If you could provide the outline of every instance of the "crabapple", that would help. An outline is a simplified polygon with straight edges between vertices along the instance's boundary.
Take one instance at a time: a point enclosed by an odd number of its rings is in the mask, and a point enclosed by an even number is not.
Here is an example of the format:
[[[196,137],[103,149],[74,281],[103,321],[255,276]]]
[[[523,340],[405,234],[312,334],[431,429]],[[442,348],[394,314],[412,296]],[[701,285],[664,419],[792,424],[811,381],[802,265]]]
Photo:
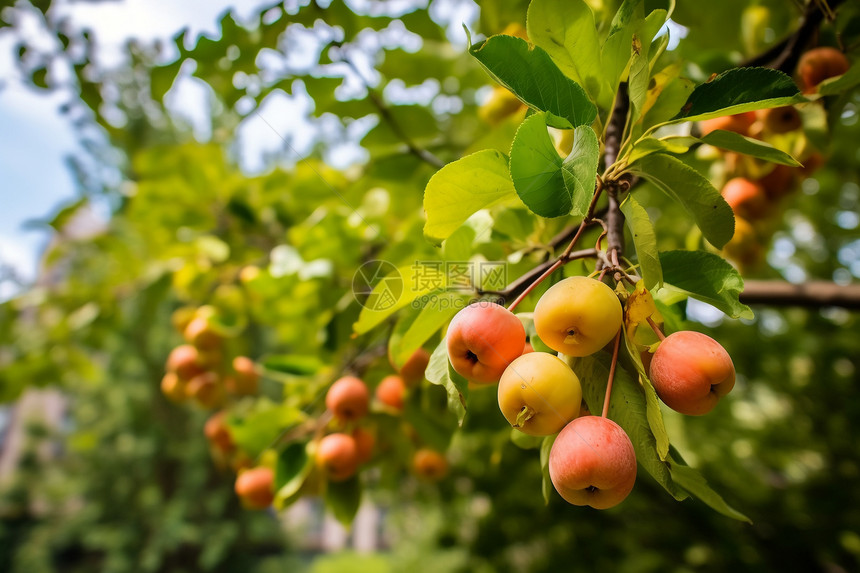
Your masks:
[[[362,427],[357,427],[352,431],[352,436],[355,441],[358,455],[359,464],[363,464],[369,461],[372,457],[373,451],[375,444],[375,436],[372,431]]]
[[[674,410],[687,415],[699,415],[706,414],[714,408],[721,397],[729,393],[735,384],[735,370],[731,359],[726,351],[718,342],[706,335],[693,331],[680,331],[667,336],[660,344],[654,354],[650,367],[650,378],[658,395],[665,404]]]
[[[737,216],[749,219],[755,219],[763,217],[768,209],[769,203],[765,192],[762,186],[747,179],[739,176],[728,181],[723,187],[721,194]]]
[[[317,446],[316,455],[316,463],[332,481],[343,481],[354,475],[360,463],[359,451],[355,439],[350,435],[343,433],[332,433],[322,438]]]
[[[403,409],[404,395],[406,391],[406,384],[401,376],[393,375],[389,375],[384,378],[376,388],[375,393],[376,399],[381,403],[393,409],[400,411]]]
[[[211,416],[206,422],[204,426],[204,434],[213,446],[226,453],[234,449],[235,445],[232,439],[229,428],[225,422],[226,415],[226,411],[220,411]]]
[[[587,505],[597,509],[606,509],[621,503],[631,491],[636,480],[637,466],[634,447],[626,432],[617,424],[607,418],[595,416],[585,416],[573,420],[560,431],[551,449],[549,459],[549,475],[555,489],[565,500],[574,505]]]
[[[754,112],[743,113],[718,117],[702,121],[700,125],[701,131],[703,136],[716,130],[721,130],[730,131],[744,135],[749,135],[750,129],[756,120],[756,116]]]
[[[742,267],[754,266],[759,263],[763,255],[763,248],[753,225],[748,220],[736,216],[734,233],[732,238],[723,248],[723,253]]]
[[[270,505],[274,499],[273,484],[274,486],[274,473],[271,468],[259,466],[254,468],[243,471],[237,478],[235,484],[235,492],[242,500],[245,506],[251,509],[264,509]]]
[[[489,97],[478,109],[478,115],[483,121],[492,126],[497,125],[505,119],[526,107],[516,96],[507,89],[501,86],[495,86]]]
[[[424,379],[425,371],[429,363],[430,358],[430,354],[425,348],[418,348],[403,365],[399,370],[399,374],[408,385],[412,386],[419,383]]]
[[[186,386],[186,395],[190,398],[195,399],[199,404],[205,408],[213,408],[222,402],[223,398],[223,393],[218,374],[212,371],[208,371],[196,376],[189,381]]]
[[[190,321],[184,331],[184,336],[187,342],[202,350],[211,350],[217,348],[221,345],[222,339],[221,335],[214,329],[209,321],[205,318],[198,316]]]
[[[232,360],[232,365],[235,376],[232,390],[235,394],[242,395],[251,395],[257,392],[259,377],[259,373],[255,364],[250,358],[243,356],[237,356]]]
[[[816,87],[826,79],[844,74],[850,68],[850,63],[842,52],[832,47],[818,47],[804,53],[799,60],[797,70],[804,93],[814,92]]]
[[[471,382],[486,384],[497,382],[508,365],[516,358],[522,354],[526,339],[524,327],[518,318],[505,308],[495,303],[483,302],[476,302],[459,311],[450,323],[447,336],[447,347],[448,355],[454,370]]]
[[[198,351],[194,346],[188,344],[184,344],[174,348],[168,356],[166,363],[167,372],[175,372],[182,380],[189,380],[204,371],[200,359]]]
[[[768,199],[773,200],[777,200],[790,193],[794,185],[796,174],[795,169],[785,165],[777,164],[765,175],[756,181],[763,188]]]
[[[617,334],[622,322],[622,308],[617,296],[609,286],[602,282],[591,278],[577,276],[567,278],[549,288],[537,303],[534,313],[534,325],[538,336],[547,346],[566,355],[580,357],[589,355],[601,349]]]
[[[802,127],[802,120],[797,110],[791,106],[782,106],[780,107],[767,109],[758,111],[759,117],[763,125],[765,132],[776,134],[782,134],[797,130]]]
[[[554,355],[542,352],[525,354],[512,362],[501,377],[498,388],[499,407],[507,420],[513,427],[529,435],[544,436],[556,433],[566,424],[579,414],[582,397],[581,387],[578,377],[564,361]]]
[[[182,402],[187,398],[186,391],[186,383],[174,372],[169,372],[162,378],[161,385],[161,391],[169,400],[177,403]]]
[[[532,345],[527,341],[524,345],[523,351],[522,354],[527,354],[535,352],[535,351]]]
[[[413,470],[418,477],[431,481],[437,481],[442,478],[447,474],[449,467],[447,459],[444,455],[437,451],[427,448],[423,448],[416,451],[413,457],[412,464]]]
[[[327,392],[325,400],[326,406],[337,420],[343,423],[353,422],[363,417],[367,414],[369,403],[369,391],[365,383],[357,377],[351,376],[345,376],[334,382]]]

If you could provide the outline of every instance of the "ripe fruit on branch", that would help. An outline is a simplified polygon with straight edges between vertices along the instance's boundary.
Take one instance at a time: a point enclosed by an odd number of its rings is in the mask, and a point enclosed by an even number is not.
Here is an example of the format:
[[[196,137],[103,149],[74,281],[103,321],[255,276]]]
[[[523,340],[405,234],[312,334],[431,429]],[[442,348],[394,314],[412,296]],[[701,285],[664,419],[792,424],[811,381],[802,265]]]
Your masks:
[[[738,114],[719,117],[706,120],[701,122],[700,127],[703,136],[716,130],[721,130],[730,131],[744,135],[749,135],[750,129],[756,120],[755,112],[747,112]]]
[[[431,481],[437,481],[442,478],[448,473],[449,465],[445,456],[439,452],[428,448],[423,448],[416,451],[413,457],[412,464],[413,470],[418,477],[424,479]]]
[[[790,193],[793,189],[796,177],[796,170],[788,166],[778,164],[773,166],[772,170],[767,174],[759,179],[757,183],[763,188],[768,199],[772,200],[777,200]]]
[[[731,358],[723,347],[713,339],[703,334],[692,331],[680,331],[667,336],[660,344],[655,353],[650,366],[650,377],[658,395],[667,406],[683,414],[692,415],[701,415],[713,410],[720,398],[730,392],[735,382],[735,371]]]
[[[447,348],[449,359],[455,371],[471,382],[487,384],[497,382],[508,365],[522,354],[526,338],[523,326],[519,319],[505,308],[495,303],[483,302],[476,302],[459,311],[449,325],[447,337]]]
[[[616,295],[610,287],[595,279],[577,276],[567,278],[552,286],[539,300],[534,310],[534,323],[537,334],[544,343],[552,349],[567,355],[580,357],[589,355],[599,350],[614,338],[622,324],[622,307]]]
[[[201,350],[211,350],[220,347],[222,340],[221,335],[214,329],[209,320],[203,317],[197,316],[189,322],[184,332],[184,337],[186,341]]]
[[[507,89],[501,86],[495,86],[489,97],[478,109],[478,115],[483,121],[492,126],[496,125],[508,117],[527,107],[512,93]]]
[[[369,391],[365,383],[357,377],[351,376],[345,376],[334,382],[327,392],[325,400],[326,406],[337,420],[343,423],[353,422],[363,417],[367,414],[369,403]]]
[[[316,463],[331,481],[343,481],[354,475],[360,463],[359,452],[355,439],[350,435],[342,433],[333,433],[322,438],[317,446],[316,455]]]
[[[418,348],[403,365],[399,370],[399,374],[408,385],[412,386],[421,382],[424,378],[425,372],[430,360],[430,353],[423,348]]]
[[[217,406],[223,401],[223,390],[220,384],[220,380],[217,373],[209,371],[196,376],[189,381],[186,386],[186,396],[193,399],[205,408],[212,408]]]
[[[375,390],[376,399],[381,403],[389,407],[399,411],[403,410],[404,397],[406,390],[406,385],[402,377],[395,375],[389,375],[382,380]]]
[[[727,181],[721,192],[723,197],[737,216],[749,219],[755,219],[763,217],[767,212],[769,204],[766,194],[762,186],[747,179],[741,177],[737,177]]]
[[[764,251],[763,247],[752,224],[744,218],[736,217],[735,222],[735,229],[732,239],[722,248],[727,257],[731,259],[742,267],[749,267],[757,265],[762,259]]]
[[[518,358],[508,366],[501,378],[498,388],[499,407],[507,420],[513,427],[529,435],[544,436],[556,433],[579,414],[582,396],[580,383],[577,376],[565,362],[554,355],[541,352],[532,352]]]
[[[549,474],[556,491],[567,501],[574,505],[587,505],[597,509],[611,508],[624,500],[633,488],[637,471],[636,457],[632,442],[622,428],[607,418],[592,416],[584,416],[574,420],[564,427],[553,444],[549,459]]]
[[[232,392],[238,395],[251,395],[256,394],[258,388],[259,374],[256,365],[250,358],[243,356],[236,356],[231,363],[235,374]]]
[[[372,457],[373,451],[375,444],[375,435],[371,430],[361,427],[357,427],[352,431],[352,436],[355,441],[358,455],[359,464],[367,463]]]
[[[173,349],[168,356],[166,363],[166,368],[168,372],[174,372],[182,379],[187,381],[204,371],[200,359],[197,349],[193,346],[188,344],[184,344]]]
[[[270,505],[274,499],[273,485],[274,483],[274,473],[272,469],[267,467],[257,467],[244,471],[237,477],[235,484],[235,492],[241,499],[246,507],[250,509],[264,509]]]
[[[766,133],[781,134],[797,130],[802,127],[802,120],[800,115],[794,107],[790,106],[784,106],[780,107],[767,109],[759,111],[759,116]]]
[[[850,64],[843,53],[833,47],[818,47],[804,53],[800,58],[797,69],[803,93],[812,93],[820,83],[829,78],[841,75],[848,71]]]
[[[212,445],[221,451],[226,453],[232,451],[235,446],[228,427],[225,420],[226,416],[226,412],[220,411],[210,417],[206,422],[204,426],[204,433],[206,437]]]
[[[177,403],[185,401],[187,397],[186,390],[186,383],[174,372],[168,372],[162,379],[160,388],[163,394],[170,400]]]

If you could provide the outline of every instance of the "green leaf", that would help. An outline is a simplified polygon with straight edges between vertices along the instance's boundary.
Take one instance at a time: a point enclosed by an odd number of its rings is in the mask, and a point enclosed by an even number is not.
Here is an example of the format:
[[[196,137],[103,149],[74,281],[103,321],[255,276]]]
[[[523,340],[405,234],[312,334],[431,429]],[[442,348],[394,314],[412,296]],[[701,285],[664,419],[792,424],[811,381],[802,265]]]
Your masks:
[[[721,116],[800,103],[807,100],[799,93],[798,88],[791,77],[777,70],[766,68],[733,68],[721,74],[712,80],[696,87],[678,114],[670,122],[703,120]]]
[[[443,452],[447,450],[453,435],[458,430],[458,422],[453,412],[446,410],[443,401],[441,408],[433,407],[439,402],[420,398],[428,398],[417,392],[412,392],[404,408],[404,418],[409,420],[422,442],[434,449]],[[443,393],[444,389],[440,387],[432,386],[426,388],[424,392],[436,392]]]
[[[167,92],[172,86],[179,72],[184,59],[180,58],[173,63],[153,68],[150,75],[150,87],[152,99],[157,102],[161,102]]]
[[[546,51],[564,74],[584,87],[593,100],[597,100],[600,94],[602,72],[598,36],[593,12],[584,0],[533,0],[529,5],[527,17],[527,29],[530,40]]]
[[[540,458],[542,478],[542,492],[545,503],[548,505],[554,488],[549,473],[549,460],[551,450],[558,433],[545,437],[542,442],[540,448]]]
[[[717,248],[722,248],[734,235],[734,216],[733,211],[709,180],[678,159],[664,154],[654,154],[640,159],[629,168],[631,172],[653,183],[670,197],[683,205],[693,218],[707,240]]]
[[[510,164],[511,176],[517,193],[522,201],[533,212],[544,217],[557,217],[567,215],[572,207],[572,198],[564,184],[564,178],[561,169],[563,162],[555,148],[546,127],[546,114],[537,113],[523,121],[512,143]]]
[[[673,136],[662,138],[645,137],[637,141],[633,147],[627,160],[631,164],[649,155],[656,153],[661,153],[682,154],[688,152],[691,146],[699,141],[695,138],[685,136],[681,137]]]
[[[424,306],[418,315],[393,348],[393,356],[395,364],[404,364],[410,357],[414,351],[420,347],[461,309],[469,299],[469,295],[453,293],[441,293],[429,304]]]
[[[317,356],[309,355],[276,355],[267,357],[261,362],[265,369],[298,376],[309,376],[315,374],[321,370],[325,365]]]
[[[787,153],[764,141],[747,137],[731,131],[715,130],[700,138],[703,142],[716,147],[737,152],[770,162],[798,168],[802,164]]]
[[[522,201],[533,212],[544,217],[556,217],[572,214],[584,215],[593,196],[599,150],[597,136],[589,126],[581,126],[575,130],[572,150],[568,158],[563,160],[558,154],[546,129],[546,114],[536,113],[525,120],[518,131],[511,149],[511,173],[517,193]]]
[[[818,93],[825,96],[838,94],[854,87],[860,84],[860,64],[855,63],[845,74],[825,80],[818,86]]]
[[[622,212],[625,216],[625,221],[631,233],[645,287],[651,291],[662,287],[663,275],[658,252],[656,234],[647,212],[635,199],[630,193],[620,207]]]
[[[629,436],[633,444],[638,463],[677,500],[685,499],[686,495],[673,481],[666,463],[661,458],[657,449],[657,441],[651,429],[647,414],[646,396],[636,377],[620,364],[616,369],[612,397],[609,409],[609,418],[619,424]],[[581,381],[587,381],[583,385],[583,398],[591,412],[598,412],[602,410],[611,357],[608,353],[602,351],[591,356],[580,358],[564,357]]]
[[[277,509],[282,509],[297,498],[297,494],[313,468],[314,464],[313,457],[308,455],[307,449],[308,445],[301,442],[291,442],[278,456],[275,469],[275,480],[274,487],[276,492],[274,504]]]
[[[284,428],[298,424],[304,419],[304,414],[300,411],[272,401],[267,398],[261,398],[254,403],[253,410],[247,413],[240,420],[228,419],[230,433],[237,446],[253,458],[269,447],[273,440]]]
[[[689,296],[712,305],[733,318],[753,319],[754,315],[751,309],[740,302],[738,296],[743,290],[743,279],[736,269],[718,255],[702,251],[692,251],[675,250],[660,253],[660,261],[664,270],[664,281],[676,289],[686,292]]]
[[[370,331],[396,312],[410,304],[418,298],[437,291],[445,287],[445,280],[418,280],[422,277],[438,277],[438,267],[415,262],[408,265],[403,265],[387,275],[375,285],[361,310],[358,320],[353,324],[353,329],[356,334],[363,334]]]
[[[432,354],[425,375],[426,379],[433,384],[443,386],[447,393],[448,407],[457,417],[458,423],[461,427],[467,410],[468,388],[468,383],[464,378],[454,371],[448,359],[446,339],[443,339]]]
[[[504,155],[497,150],[487,149],[467,156],[445,166],[432,176],[425,189],[423,206],[428,220],[424,227],[424,234],[427,239],[437,245],[449,236],[472,215],[479,210],[487,208],[513,198],[516,193],[508,168],[508,164]]]
[[[528,105],[538,110],[548,112],[557,118],[550,117],[550,125],[561,128],[592,124],[597,114],[597,109],[579,84],[565,76],[554,63],[547,52],[538,46],[532,46],[522,39],[510,36],[498,35],[470,47],[469,51],[498,82],[509,89]],[[560,118],[566,121],[556,121]]]
[[[669,465],[671,475],[674,481],[692,495],[700,500],[716,511],[726,516],[739,521],[744,521],[751,524],[751,520],[745,515],[728,505],[724,499],[710,487],[699,471],[689,466],[670,460]]]
[[[332,512],[337,520],[343,525],[348,527],[352,522],[360,506],[362,489],[357,475],[351,478],[340,482],[328,482],[325,493],[325,501],[326,505]]]
[[[596,134],[590,126],[581,126],[574,129],[574,139],[571,152],[564,160],[562,167],[565,185],[571,196],[572,202],[571,215],[585,216],[595,192],[596,177],[599,158],[599,142]]]
[[[519,448],[525,450],[536,449],[540,448],[545,439],[544,437],[538,436],[531,436],[511,427],[510,438],[512,443]]]

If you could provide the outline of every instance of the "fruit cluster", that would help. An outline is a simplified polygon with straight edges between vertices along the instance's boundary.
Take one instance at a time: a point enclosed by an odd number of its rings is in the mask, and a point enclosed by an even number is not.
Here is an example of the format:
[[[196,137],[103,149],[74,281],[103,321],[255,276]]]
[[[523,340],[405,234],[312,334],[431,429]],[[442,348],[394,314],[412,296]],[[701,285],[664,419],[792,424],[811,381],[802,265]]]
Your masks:
[[[772,222],[781,200],[795,190],[802,179],[814,172],[823,162],[822,154],[812,147],[803,130],[803,117],[794,106],[781,107],[715,118],[701,122],[700,128],[703,135],[719,130],[731,131],[749,137],[762,140],[796,157],[804,165],[798,168],[780,164],[770,164],[744,157],[734,152],[723,153],[726,180],[722,188],[722,195],[736,213],[735,235],[724,248],[724,254],[742,268],[755,267],[763,260],[764,246],[772,231]],[[812,95],[823,80],[846,73],[850,63],[840,51],[829,47],[819,47],[804,53],[799,62],[797,70],[797,80],[804,93]]]
[[[228,396],[240,396],[257,394],[259,373],[256,365],[249,357],[235,355],[228,365],[224,362],[229,359],[224,352],[225,337],[213,325],[214,309],[205,306],[197,309],[181,309],[173,315],[174,325],[185,340],[185,344],[175,347],[168,356],[166,363],[166,373],[161,382],[161,390],[168,399],[177,402],[193,401],[203,408],[212,409],[222,406]]]
[[[313,470],[300,491],[304,494],[319,493],[321,485],[328,482],[343,482],[355,476],[361,468],[372,461],[377,444],[377,429],[370,414],[372,410],[389,415],[401,415],[408,392],[423,379],[430,355],[425,349],[417,349],[397,373],[384,377],[375,388],[372,401],[370,388],[362,379],[353,375],[343,376],[330,385],[325,396],[326,415],[312,421],[312,431],[315,435],[306,449],[313,459]],[[247,509],[265,509],[275,500],[273,463],[264,462],[254,468],[235,467],[239,472],[235,485],[236,492]],[[434,481],[443,478],[448,472],[448,462],[444,454],[426,447],[417,447],[412,455],[411,471],[419,478]],[[219,412],[206,423],[206,435],[213,447],[224,453],[235,450],[223,412]]]
[[[446,341],[449,360],[454,370],[475,385],[498,384],[498,401],[501,412],[513,428],[533,436],[550,436],[557,433],[549,458],[549,474],[554,487],[565,500],[575,505],[588,505],[601,510],[622,502],[633,488],[637,471],[635,448],[628,435],[619,425],[607,418],[608,400],[604,406],[603,416],[588,415],[582,404],[582,386],[579,378],[566,361],[550,353],[530,351],[522,321],[509,310],[493,302],[476,302],[461,310],[450,323]],[[616,338],[616,360],[624,312],[618,296],[608,285],[597,279],[575,276],[562,280],[547,290],[537,303],[533,315],[535,334],[547,347],[567,357],[583,357],[595,354]],[[698,332],[681,331],[664,338],[655,325],[655,331],[662,339],[650,363],[650,378],[659,396],[667,406],[685,414],[698,415],[708,412],[734,386],[735,374],[730,357],[716,341]],[[599,382],[585,379],[586,384]]]

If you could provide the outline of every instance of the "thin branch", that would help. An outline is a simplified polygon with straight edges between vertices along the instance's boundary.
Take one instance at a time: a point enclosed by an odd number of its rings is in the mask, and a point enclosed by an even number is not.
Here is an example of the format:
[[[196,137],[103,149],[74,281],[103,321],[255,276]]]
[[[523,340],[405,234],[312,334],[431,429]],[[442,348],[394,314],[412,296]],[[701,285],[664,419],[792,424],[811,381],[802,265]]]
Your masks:
[[[404,130],[394,116],[391,109],[381,96],[373,89],[368,81],[348,56],[344,56],[342,61],[347,64],[364,85],[368,93],[368,99],[376,108],[379,113],[381,120],[388,124],[395,136],[405,144],[410,153],[437,169],[444,167],[445,162],[427,150],[416,144]]]
[[[822,21],[828,16],[822,8],[824,3],[811,0],[807,4],[801,23],[797,30],[787,37],[764,52],[742,63],[739,67],[763,66],[777,69],[791,75],[794,71],[801,54],[805,51]],[[831,14],[845,0],[829,0],[826,5]]]
[[[608,415],[615,372],[618,360],[618,356],[621,336],[621,330],[620,328],[616,334],[610,370],[608,377],[606,390],[602,412],[602,417],[606,418]]]
[[[498,291],[478,291],[482,295],[491,295],[498,296],[506,300],[520,295],[539,277],[554,265],[558,263],[560,259],[549,260],[537,266],[508,285],[504,290]],[[564,262],[585,258],[593,258],[597,256],[597,251],[594,249],[585,249],[583,250],[571,252],[564,260]]]
[[[771,306],[795,306],[812,308],[829,307],[840,307],[848,309],[860,309],[860,284],[840,285],[826,281],[815,281],[799,284],[794,284],[781,281],[764,281],[746,280],[744,290],[740,296],[740,301],[746,304],[759,304]]]

